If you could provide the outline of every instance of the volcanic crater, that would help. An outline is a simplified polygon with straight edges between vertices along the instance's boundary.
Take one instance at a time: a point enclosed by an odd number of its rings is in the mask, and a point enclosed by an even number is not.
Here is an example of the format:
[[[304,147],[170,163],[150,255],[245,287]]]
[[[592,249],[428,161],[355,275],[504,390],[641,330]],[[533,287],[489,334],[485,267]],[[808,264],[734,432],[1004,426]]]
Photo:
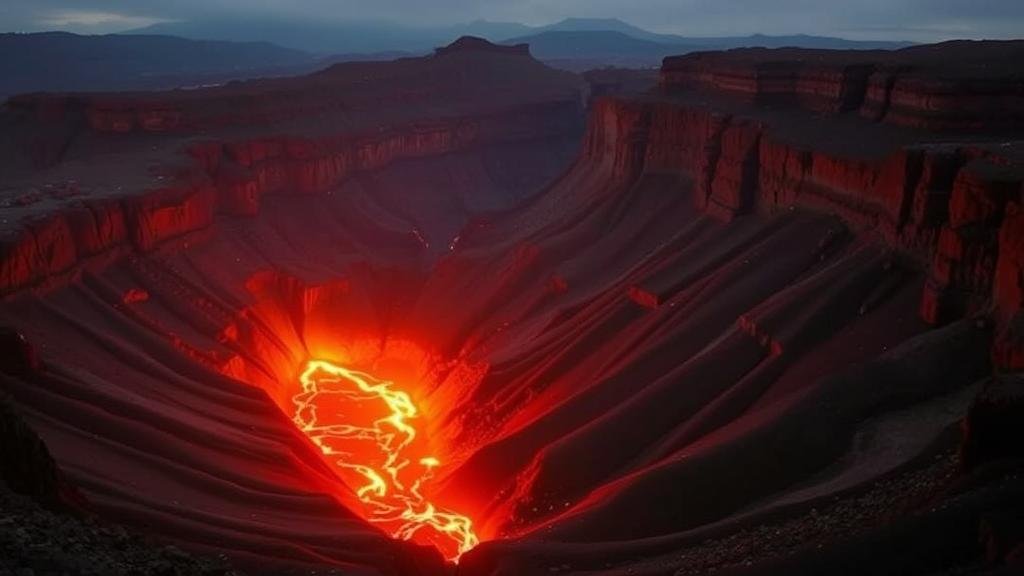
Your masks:
[[[0,323],[8,327],[0,386],[53,458],[63,499],[79,512],[181,545],[196,554],[223,555],[246,573],[333,570],[346,574],[672,574],[691,565],[683,550],[864,495],[961,450],[965,474],[1005,455],[959,427],[994,387],[1019,391],[1012,375],[1022,369],[1024,102],[1020,73],[985,64],[1024,56],[1019,42],[953,43],[888,52],[744,50],[666,58],[659,86],[643,94],[589,95],[581,77],[544,67],[527,50],[465,38],[429,57],[337,65],[307,77],[239,82],[198,90],[128,94],[34,94],[12,98],[1,113],[4,175]],[[992,508],[1021,506],[1017,485],[943,506],[909,509],[884,526],[908,559],[954,563],[972,558],[977,531],[922,532],[912,524],[950,515],[972,527]],[[806,535],[783,553],[721,557],[719,568],[813,573],[814,561],[858,558],[867,574],[895,567],[893,555],[866,557],[887,510],[875,510],[856,532]],[[968,431],[1004,429],[980,413]],[[836,549],[827,536],[853,542]]]

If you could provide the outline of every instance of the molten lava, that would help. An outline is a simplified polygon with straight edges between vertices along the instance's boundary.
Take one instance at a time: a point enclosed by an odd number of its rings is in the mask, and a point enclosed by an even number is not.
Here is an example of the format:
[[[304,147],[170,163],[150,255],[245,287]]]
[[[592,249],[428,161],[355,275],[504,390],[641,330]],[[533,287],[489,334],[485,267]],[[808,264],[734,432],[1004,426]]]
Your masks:
[[[309,362],[300,377],[302,391],[294,396],[294,422],[326,455],[338,458],[332,460],[345,480],[355,487],[358,498],[367,505],[368,521],[382,525],[397,538],[412,539],[435,545],[452,561],[479,543],[469,518],[433,504],[422,492],[441,462],[429,453],[429,448],[417,432],[416,421],[420,414],[408,393],[393,388],[393,382],[379,379],[367,373],[348,369],[326,361],[314,360]]]

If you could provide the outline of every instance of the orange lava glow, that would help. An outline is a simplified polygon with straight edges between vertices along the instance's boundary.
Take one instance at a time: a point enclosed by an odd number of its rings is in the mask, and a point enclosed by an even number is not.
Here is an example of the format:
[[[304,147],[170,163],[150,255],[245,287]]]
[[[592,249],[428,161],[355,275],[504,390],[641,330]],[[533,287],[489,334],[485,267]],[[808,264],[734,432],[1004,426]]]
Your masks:
[[[293,421],[337,467],[342,478],[355,487],[358,498],[367,506],[368,520],[381,526],[395,537],[435,545],[449,559],[455,561],[479,542],[469,518],[438,506],[422,494],[441,462],[429,452],[429,447],[417,430],[418,410],[408,393],[394,388],[394,383],[322,360],[311,360],[299,377],[302,389],[292,399],[295,409]]]

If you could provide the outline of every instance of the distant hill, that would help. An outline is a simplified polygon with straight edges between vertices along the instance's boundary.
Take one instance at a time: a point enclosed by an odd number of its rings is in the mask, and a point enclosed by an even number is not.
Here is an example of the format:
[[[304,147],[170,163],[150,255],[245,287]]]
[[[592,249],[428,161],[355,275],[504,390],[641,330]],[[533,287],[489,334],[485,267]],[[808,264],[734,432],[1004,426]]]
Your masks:
[[[727,49],[745,47],[764,47],[768,48],[787,47],[830,49],[897,49],[914,45],[910,42],[896,41],[861,41],[832,37],[807,35],[803,34],[775,36],[759,34],[744,36],[714,37],[691,37],[669,34],[661,34],[648,31],[617,19],[600,19],[570,18],[538,29],[535,33],[555,31],[582,32],[613,31],[635,38],[663,44],[683,46],[698,46],[702,49]]]
[[[619,30],[551,30],[504,40],[504,44],[528,43],[535,57],[554,66],[576,71],[580,71],[607,66],[638,68],[658,67],[664,57],[697,51],[729,49],[747,47],[793,47],[847,49],[892,49],[905,47],[910,43],[859,42],[827,37],[802,36],[782,36],[776,37],[760,35],[740,37],[702,38],[648,34],[643,38],[623,32],[633,27],[617,21],[566,21],[570,28],[606,24]]]
[[[495,22],[480,20],[457,25],[437,27],[413,27],[378,21],[318,22],[295,20],[222,20],[213,19],[200,21],[185,21],[158,23],[130,32],[145,34],[162,34],[194,39],[211,39],[244,42],[261,40],[317,54],[401,52],[416,54],[425,54],[462,36],[476,36],[494,41],[530,33],[535,29],[522,24]]]
[[[16,93],[40,91],[138,90],[171,88],[191,85],[222,82],[233,79],[298,73],[311,71],[323,65],[321,60],[308,53],[278,46],[264,42],[238,43],[218,41],[197,41],[165,36],[115,35],[86,36],[60,32],[26,34],[0,34],[0,100]]]
[[[211,19],[198,21],[182,21],[159,23],[132,31],[132,33],[169,35],[196,40],[221,40],[235,42],[265,41],[295,49],[318,54],[349,53],[367,53],[391,51],[409,51],[424,52],[433,47],[432,40],[408,33],[405,29],[388,23],[372,22],[328,23],[324,22],[258,19],[245,20],[233,19],[225,20]]]
[[[539,32],[503,40],[505,44],[528,43],[534,56],[554,66],[579,71],[605,66],[613,66],[639,68],[658,67],[665,56],[676,55],[697,51],[755,47],[775,48],[786,47],[833,49],[898,49],[913,45],[908,42],[853,41],[839,38],[803,35],[772,36],[758,35],[731,37],[691,37],[652,33],[616,19],[574,19],[565,20],[545,27]]]
[[[602,31],[617,32],[638,39],[667,44],[687,43],[688,39],[675,35],[655,33],[614,18],[599,19],[595,18],[568,18],[561,21],[541,27],[533,31],[534,33],[553,32],[593,32]]]
[[[518,23],[477,20],[468,23],[448,26],[420,27],[404,26],[382,21],[318,22],[295,20],[244,19],[166,22],[152,25],[132,32],[150,34],[165,34],[187,38],[244,41],[264,40],[280,45],[320,54],[386,52],[395,51],[423,54],[465,35],[481,37],[494,42],[508,43],[527,41],[549,54],[587,49],[575,52],[575,59],[594,58],[599,53],[629,60],[624,54],[613,54],[612,46],[620,46],[634,54],[641,52],[664,52],[660,49],[623,41],[622,37],[665,45],[682,47],[687,50],[761,46],[768,47],[792,46],[797,47],[855,49],[900,48],[911,44],[903,42],[859,42],[837,38],[797,35],[793,36],[693,37],[654,33],[616,19],[569,18],[549,25],[533,27]],[[556,38],[548,33],[575,33],[560,36],[567,44],[562,49],[555,46]],[[621,35],[586,38],[586,33],[609,33]],[[608,47],[599,46],[602,39],[611,43]]]

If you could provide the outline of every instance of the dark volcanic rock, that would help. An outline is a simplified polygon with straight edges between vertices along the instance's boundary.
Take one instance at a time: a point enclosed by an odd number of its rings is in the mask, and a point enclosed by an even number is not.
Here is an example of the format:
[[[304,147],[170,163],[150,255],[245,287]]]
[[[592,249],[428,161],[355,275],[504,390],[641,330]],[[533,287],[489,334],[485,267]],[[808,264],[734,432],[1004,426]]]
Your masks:
[[[1024,509],[1010,509],[995,511],[988,514],[981,520],[979,528],[979,540],[985,550],[986,560],[991,564],[1019,564],[1021,560],[1018,556],[1020,552],[1018,548],[1024,544]]]
[[[964,424],[964,438],[961,450],[963,465],[969,470],[992,461],[1008,458],[1024,458],[1024,394],[1024,374],[998,376],[985,384],[971,407]]]
[[[0,372],[13,375],[26,376],[38,371],[41,366],[39,357],[35,349],[28,341],[22,333],[11,328],[0,328]]]
[[[87,505],[80,493],[67,483],[42,440],[34,433],[22,419],[8,397],[0,395],[0,477],[10,490],[30,497],[41,505],[56,510],[82,512]]]
[[[142,538],[116,526],[104,526],[92,520],[79,520],[40,507],[30,499],[11,493],[0,485],[0,574],[17,576],[30,575],[105,576],[229,576],[237,573],[222,560],[195,557],[173,546],[162,545]]]

